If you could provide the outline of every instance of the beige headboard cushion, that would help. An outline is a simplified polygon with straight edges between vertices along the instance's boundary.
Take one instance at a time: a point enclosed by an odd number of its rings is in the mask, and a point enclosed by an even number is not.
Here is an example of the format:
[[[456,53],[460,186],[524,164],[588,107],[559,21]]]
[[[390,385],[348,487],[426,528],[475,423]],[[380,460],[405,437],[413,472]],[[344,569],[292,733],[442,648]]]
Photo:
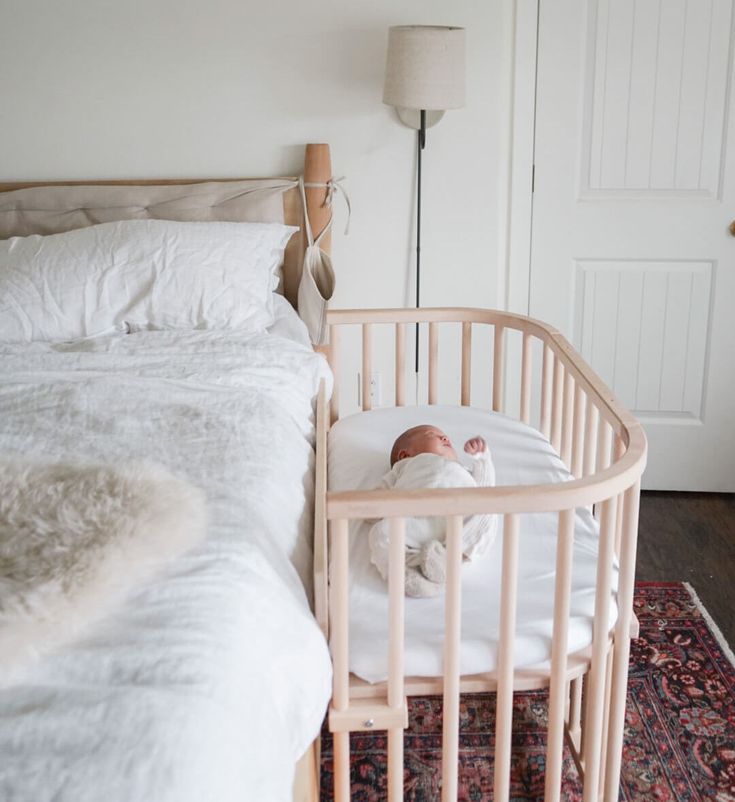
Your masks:
[[[300,227],[300,232],[292,237],[286,249],[283,270],[283,292],[295,309],[306,247],[303,206],[300,192],[294,178],[267,178],[263,179],[194,179],[63,182],[24,182],[0,183],[0,239],[33,234],[51,234],[111,221],[148,218],[188,221],[202,220],[256,222],[282,222]],[[315,237],[326,227],[332,215],[327,203],[327,183],[331,176],[331,160],[329,144],[311,143],[305,146],[303,174],[307,186],[305,194],[309,217]],[[328,232],[319,244],[324,251],[329,252],[330,238]]]
[[[149,218],[183,221],[280,222],[298,226],[303,232],[303,215],[299,192],[291,178],[233,180],[187,181],[95,182],[33,185],[27,184],[0,185],[0,239],[35,234],[52,234],[112,221]],[[284,265],[284,294],[295,305],[303,258],[304,240],[300,232],[293,237],[286,251]]]

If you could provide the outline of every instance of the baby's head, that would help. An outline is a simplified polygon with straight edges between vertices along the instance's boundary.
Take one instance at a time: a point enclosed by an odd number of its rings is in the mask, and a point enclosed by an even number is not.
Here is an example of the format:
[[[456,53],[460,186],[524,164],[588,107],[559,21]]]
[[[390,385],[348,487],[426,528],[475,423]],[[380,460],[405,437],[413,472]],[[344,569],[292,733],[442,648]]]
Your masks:
[[[447,435],[435,426],[427,425],[419,425],[405,431],[395,440],[391,451],[390,460],[391,468],[398,461],[424,453],[432,453],[456,461],[457,456]]]

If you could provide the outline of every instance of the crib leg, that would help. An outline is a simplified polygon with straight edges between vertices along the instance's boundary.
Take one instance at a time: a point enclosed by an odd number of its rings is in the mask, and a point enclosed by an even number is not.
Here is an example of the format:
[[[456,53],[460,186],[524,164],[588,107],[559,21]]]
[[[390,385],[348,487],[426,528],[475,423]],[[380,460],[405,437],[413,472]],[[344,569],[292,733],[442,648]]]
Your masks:
[[[554,599],[554,612],[548,716],[548,735],[546,755],[545,802],[558,802],[561,789],[565,704],[567,686],[566,679],[568,630],[574,525],[574,510],[565,510],[559,514],[556,572],[556,583]]]
[[[581,752],[581,724],[583,676],[579,676],[571,681],[570,686],[569,729],[569,735],[577,752]]]
[[[405,587],[405,520],[401,518],[391,519],[389,539],[390,547],[389,576],[389,657],[388,704],[392,710],[405,711],[406,703],[404,692],[404,638],[405,634],[404,617]],[[402,727],[388,728],[388,802],[403,802],[404,736]]]
[[[600,753],[599,788],[599,795],[601,800],[604,787],[604,782],[606,763],[609,726],[609,719],[611,695],[611,688],[612,670],[614,647],[609,652],[606,664],[605,677],[604,706],[602,733],[602,741]]]
[[[349,732],[334,732],[333,737],[334,771],[334,798],[335,802],[348,802],[350,798],[350,757]]]
[[[460,676],[461,616],[461,544],[463,520],[461,516],[453,516],[447,519],[447,577],[445,603],[445,631],[443,707],[442,760],[442,802],[455,802],[457,798],[458,775]]]
[[[513,668],[518,576],[519,538],[519,519],[517,514],[506,514],[503,535],[503,560],[501,586],[500,625],[500,635],[498,659],[498,677],[496,711],[496,736],[494,790],[494,802],[508,802],[510,795],[510,772],[512,737],[513,691],[514,672]]]
[[[605,698],[606,669],[608,661],[608,650],[609,614],[614,541],[615,497],[602,501],[600,515],[600,534],[591,662],[587,687],[587,697],[585,705],[584,736],[584,773],[583,802],[598,802],[601,756],[603,745],[603,718]]]
[[[403,798],[403,778],[404,756],[404,734],[402,729],[394,729],[388,731],[388,799],[392,802],[400,802]]]

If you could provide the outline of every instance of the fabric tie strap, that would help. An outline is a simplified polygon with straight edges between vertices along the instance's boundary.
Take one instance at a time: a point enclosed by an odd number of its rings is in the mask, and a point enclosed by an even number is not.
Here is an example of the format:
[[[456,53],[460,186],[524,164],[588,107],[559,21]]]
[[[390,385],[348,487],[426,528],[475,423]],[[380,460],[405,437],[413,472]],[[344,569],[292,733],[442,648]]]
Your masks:
[[[334,196],[336,192],[340,192],[344,198],[347,209],[347,221],[345,227],[344,234],[348,235],[351,216],[351,204],[349,196],[343,184],[345,180],[344,176],[330,178],[327,182],[305,182],[301,176],[299,179],[299,185],[301,193],[307,231],[307,236],[311,245],[313,238],[310,225],[306,211],[306,201],[304,188],[325,188],[327,190],[323,206],[330,209],[330,219],[320,236],[330,229],[333,221],[333,213],[332,209]]]

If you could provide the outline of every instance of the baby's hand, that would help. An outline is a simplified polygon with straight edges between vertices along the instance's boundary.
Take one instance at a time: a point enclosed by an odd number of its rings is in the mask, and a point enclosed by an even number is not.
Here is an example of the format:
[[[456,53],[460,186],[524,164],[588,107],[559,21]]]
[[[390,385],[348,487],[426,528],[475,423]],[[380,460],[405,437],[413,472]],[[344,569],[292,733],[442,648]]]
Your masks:
[[[485,452],[487,449],[486,441],[479,435],[468,440],[464,445],[464,450],[469,454],[476,454]]]

